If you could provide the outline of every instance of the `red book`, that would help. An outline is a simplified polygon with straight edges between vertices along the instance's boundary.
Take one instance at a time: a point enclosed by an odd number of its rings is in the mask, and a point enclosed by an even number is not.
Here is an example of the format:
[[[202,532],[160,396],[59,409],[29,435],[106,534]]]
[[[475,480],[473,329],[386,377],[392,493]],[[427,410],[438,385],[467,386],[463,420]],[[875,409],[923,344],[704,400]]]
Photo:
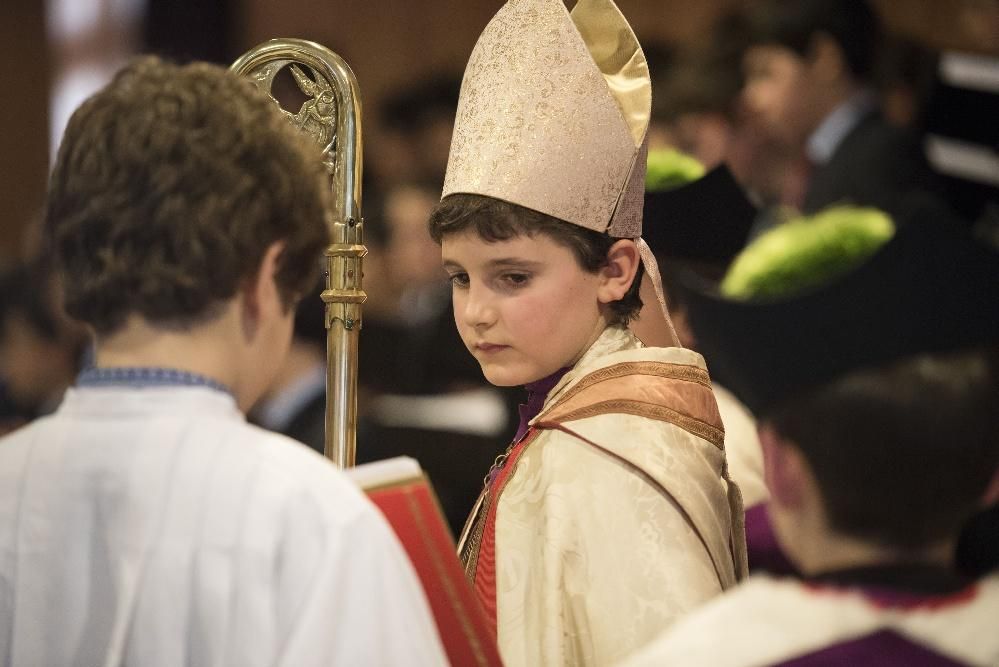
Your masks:
[[[416,460],[408,457],[398,457],[359,466],[346,471],[356,484],[362,488],[385,515],[407,552],[419,576],[435,618],[439,633],[451,664],[458,666],[502,666],[498,649],[485,614],[478,602],[457,558],[455,545],[432,487]]]

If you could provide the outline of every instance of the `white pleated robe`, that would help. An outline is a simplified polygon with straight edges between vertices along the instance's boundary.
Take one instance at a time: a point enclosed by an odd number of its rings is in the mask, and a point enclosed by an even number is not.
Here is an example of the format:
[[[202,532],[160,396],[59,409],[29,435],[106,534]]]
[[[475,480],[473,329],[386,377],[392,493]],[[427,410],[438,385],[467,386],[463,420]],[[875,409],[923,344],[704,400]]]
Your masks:
[[[126,388],[72,388],[57,412],[0,440],[0,663],[17,667],[125,665],[210,665],[307,667],[313,665],[434,665],[447,664],[422,589],[392,530],[368,500],[330,464],[301,444],[247,424],[229,394],[202,387]]]

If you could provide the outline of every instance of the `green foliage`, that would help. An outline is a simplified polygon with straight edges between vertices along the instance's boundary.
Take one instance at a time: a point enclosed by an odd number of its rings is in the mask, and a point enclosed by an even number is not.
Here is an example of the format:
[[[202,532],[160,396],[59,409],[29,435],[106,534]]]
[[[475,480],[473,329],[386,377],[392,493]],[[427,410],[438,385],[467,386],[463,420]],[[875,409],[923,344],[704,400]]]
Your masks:
[[[648,157],[646,177],[646,191],[653,192],[667,190],[678,187],[699,179],[705,174],[705,167],[694,158],[678,151],[671,149],[657,149],[649,152]]]
[[[860,265],[893,236],[895,227],[889,216],[878,209],[841,206],[827,209],[811,217],[805,217],[790,221],[764,234],[748,246],[734,261],[721,285],[721,292],[730,298],[743,299],[773,299],[800,293],[828,282]]]

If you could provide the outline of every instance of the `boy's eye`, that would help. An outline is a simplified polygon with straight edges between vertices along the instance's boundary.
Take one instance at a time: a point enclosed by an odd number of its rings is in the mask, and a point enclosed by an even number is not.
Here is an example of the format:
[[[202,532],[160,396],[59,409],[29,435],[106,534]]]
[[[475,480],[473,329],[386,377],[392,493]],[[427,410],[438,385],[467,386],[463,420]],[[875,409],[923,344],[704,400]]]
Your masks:
[[[530,280],[530,275],[525,273],[506,273],[501,276],[501,280],[506,286],[516,288],[526,286]]]
[[[468,286],[469,282],[469,278],[467,273],[455,273],[450,275],[449,276],[449,280],[453,288],[464,288]]]

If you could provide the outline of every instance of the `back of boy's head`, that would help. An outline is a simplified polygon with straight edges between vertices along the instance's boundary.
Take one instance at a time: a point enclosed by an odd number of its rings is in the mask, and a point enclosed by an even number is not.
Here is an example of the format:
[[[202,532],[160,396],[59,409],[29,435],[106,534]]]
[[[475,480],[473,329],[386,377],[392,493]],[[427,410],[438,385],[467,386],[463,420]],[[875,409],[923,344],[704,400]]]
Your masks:
[[[99,334],[114,333],[133,315],[161,328],[184,329],[213,319],[244,282],[254,277],[267,248],[275,242],[285,242],[275,280],[287,308],[315,281],[321,249],[328,241],[326,222],[331,197],[317,148],[295,129],[272,101],[249,82],[217,66],[201,63],[179,66],[150,57],[133,62],[75,112],[68,125],[51,178],[45,229],[64,277],[66,312],[91,326]]]
[[[898,549],[924,548],[954,536],[980,500],[999,465],[999,349],[987,348],[944,354],[923,354],[880,366],[855,370],[779,403],[760,416],[784,438],[795,445],[809,463],[821,493],[831,527],[842,534]],[[815,288],[864,262],[892,237],[892,221],[875,209],[853,209],[844,207],[786,224],[753,242],[732,266],[722,289],[737,298],[786,298]]]
[[[485,243],[495,243],[523,236],[532,237],[544,235],[571,251],[582,270],[594,273],[606,264],[608,250],[618,239],[604,233],[599,233],[534,210],[495,198],[476,194],[453,194],[444,198],[432,211],[429,222],[430,235],[439,245],[446,237],[466,232],[474,233]],[[610,304],[611,323],[626,324],[641,311],[642,303],[639,294],[644,268],[640,265],[632,284],[623,298]]]
[[[999,351],[992,349],[944,355],[921,355],[884,367],[855,372],[831,382],[817,390],[781,403],[767,418],[781,436],[795,443],[808,461],[816,478],[832,528],[843,534],[903,550],[928,546],[956,536],[962,523],[975,510],[999,464]]]
[[[815,39],[821,35],[830,37],[841,49],[845,63],[853,78],[866,83],[872,78],[877,59],[877,51],[881,32],[879,19],[867,0],[769,0],[752,11],[750,19],[750,43],[757,45],[778,45],[789,49],[804,58],[810,54]]]

